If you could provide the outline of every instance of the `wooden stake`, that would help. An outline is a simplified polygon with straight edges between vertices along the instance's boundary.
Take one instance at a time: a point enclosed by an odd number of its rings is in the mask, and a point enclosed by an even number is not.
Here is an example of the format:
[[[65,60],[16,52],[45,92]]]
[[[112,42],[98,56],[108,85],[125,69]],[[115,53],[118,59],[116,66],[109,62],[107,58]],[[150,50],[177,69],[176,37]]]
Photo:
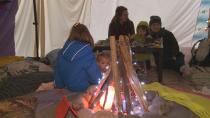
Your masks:
[[[209,12],[208,25],[208,39],[210,39],[210,10],[209,8]]]
[[[121,75],[123,79],[122,78],[123,82],[123,83],[122,87],[123,85],[124,94],[126,102],[126,109],[127,113],[130,113],[131,111],[131,101],[130,97],[131,93],[130,88],[131,88],[129,83],[125,68],[123,64],[123,59],[121,57],[123,56],[120,56],[121,54],[120,48],[118,52],[119,56],[120,64],[119,63],[120,68],[119,69],[121,73]],[[124,38],[125,37],[121,35],[120,34],[119,39],[123,40]]]
[[[134,70],[132,63],[132,57],[131,57],[132,55],[130,51],[131,51],[128,37],[120,37],[119,40],[121,55],[120,55],[123,60],[124,68],[125,66],[126,73],[128,77],[129,81],[130,84],[132,89],[133,89],[135,93],[138,97],[137,97],[141,104],[144,110],[144,111],[148,111],[148,105],[146,101],[145,99],[144,101],[144,93],[143,88],[142,88],[137,76],[136,72]]]
[[[121,112],[122,108],[121,96],[120,91],[120,85],[119,87],[120,83],[119,72],[117,62],[117,56],[116,41],[115,36],[110,36],[110,40],[109,38],[110,42],[111,56],[111,67],[113,78],[115,91],[117,100],[117,107],[119,112]]]

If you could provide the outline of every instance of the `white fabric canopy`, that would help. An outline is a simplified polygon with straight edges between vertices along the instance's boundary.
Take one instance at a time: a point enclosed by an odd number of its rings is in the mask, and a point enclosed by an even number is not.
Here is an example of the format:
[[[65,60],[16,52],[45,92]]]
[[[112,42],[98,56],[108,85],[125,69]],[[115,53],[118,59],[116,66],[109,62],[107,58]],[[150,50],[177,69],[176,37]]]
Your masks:
[[[92,4],[91,17],[91,23],[90,28],[92,33],[95,40],[103,40],[107,38],[108,32],[108,26],[114,14],[116,7],[120,5],[126,6],[128,8],[129,16],[129,17],[134,23],[136,27],[139,22],[139,21],[144,20],[149,22],[149,19],[151,15],[158,15],[161,17],[163,26],[164,27],[172,32],[173,32],[179,43],[181,47],[191,47],[192,39],[195,29],[197,17],[199,10],[201,0],[129,0],[131,1],[125,0],[112,0],[112,2],[108,2],[111,0],[93,0]]]
[[[86,24],[94,38],[95,42],[99,40],[103,40],[107,38],[108,31],[108,27],[111,20],[114,15],[116,7],[122,5],[128,8],[129,17],[134,23],[136,27],[139,21],[144,20],[149,21],[149,17],[152,15],[159,15],[162,19],[162,23],[165,28],[173,32],[179,43],[181,47],[191,47],[192,43],[192,39],[195,29],[197,17],[199,10],[201,0],[128,0],[88,0],[44,0],[45,27],[45,53],[57,48],[61,48],[66,40],[69,34],[71,26],[76,22],[80,22]],[[33,19],[33,11],[32,0],[21,0],[19,9],[16,18],[15,40],[16,46],[16,55],[33,56],[34,52],[34,39],[34,26],[32,25]]]
[[[16,14],[15,23],[15,33],[14,37],[15,41],[15,47],[16,55],[21,56],[34,56],[35,37],[35,26],[33,24],[34,20],[33,7],[33,1],[31,0],[19,0],[19,6],[18,10]]]
[[[90,16],[91,0],[46,0],[44,1],[45,9],[45,34],[46,37],[45,42],[45,47],[46,53],[47,53],[53,49],[60,48],[62,47],[64,43],[67,39],[71,28],[72,26],[75,22],[79,22],[83,23],[88,26],[89,26],[90,20]]]

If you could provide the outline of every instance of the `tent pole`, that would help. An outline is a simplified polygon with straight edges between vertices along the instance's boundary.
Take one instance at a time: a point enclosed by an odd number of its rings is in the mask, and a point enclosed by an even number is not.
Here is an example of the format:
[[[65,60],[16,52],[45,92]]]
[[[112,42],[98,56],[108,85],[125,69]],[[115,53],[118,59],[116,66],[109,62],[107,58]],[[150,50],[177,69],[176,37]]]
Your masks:
[[[209,12],[208,23],[208,40],[210,37],[210,10],[209,8]]]
[[[35,43],[36,49],[35,47],[36,51],[36,60],[39,60],[39,41],[38,37],[39,39],[38,34],[38,26],[37,17],[36,4],[36,0],[33,0],[34,16],[34,23],[33,23],[35,26]]]

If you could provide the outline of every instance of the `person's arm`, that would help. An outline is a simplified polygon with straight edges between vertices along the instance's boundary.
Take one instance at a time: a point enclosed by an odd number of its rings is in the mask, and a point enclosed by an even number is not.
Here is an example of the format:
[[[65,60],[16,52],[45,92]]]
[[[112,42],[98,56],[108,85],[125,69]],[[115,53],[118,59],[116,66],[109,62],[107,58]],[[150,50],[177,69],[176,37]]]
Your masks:
[[[102,74],[97,64],[95,59],[93,60],[92,61],[87,67],[86,70],[89,76],[88,79],[89,83],[93,85],[98,85],[100,80],[102,79]]]
[[[63,81],[57,76],[55,76],[54,85],[55,83],[55,88],[57,88],[61,89],[65,87],[65,85]]]
[[[132,43],[134,41],[135,31],[134,25],[132,21],[130,23],[130,28],[129,29],[130,33],[129,40],[130,38],[130,43]]]
[[[85,72],[86,70],[87,76],[87,77],[89,84],[94,85],[98,85],[99,80],[102,78],[102,74],[100,69],[97,63],[96,58],[93,52],[92,53],[92,49],[89,45],[88,48],[87,46],[85,50],[86,52],[86,57],[84,57],[83,62],[84,63],[83,68]]]
[[[134,23],[131,21],[130,30],[130,36],[133,36],[135,33]]]
[[[91,85],[91,86],[88,87],[87,92],[88,93],[92,95],[96,92],[97,88],[97,86],[100,82],[101,78],[102,80],[102,75],[100,70],[97,64],[96,63],[96,59],[95,61],[91,61],[93,62],[88,66],[87,70],[88,76],[89,74],[88,80]]]
[[[108,33],[108,37],[115,35],[116,35],[115,28],[116,30],[114,23],[112,21],[109,25]]]
[[[168,35],[168,40],[170,40],[170,48],[172,57],[176,57],[176,56],[179,52],[179,46],[177,41],[175,37],[172,32],[169,32]]]

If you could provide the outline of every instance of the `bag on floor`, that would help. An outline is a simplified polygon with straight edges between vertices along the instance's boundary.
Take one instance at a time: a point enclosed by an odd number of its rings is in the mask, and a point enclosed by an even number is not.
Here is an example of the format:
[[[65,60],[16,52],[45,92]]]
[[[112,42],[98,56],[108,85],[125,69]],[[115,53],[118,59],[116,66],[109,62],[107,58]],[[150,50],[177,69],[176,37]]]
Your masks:
[[[210,41],[209,41],[210,39],[204,39],[197,41],[193,46],[191,50],[191,53],[192,57],[189,64],[190,64],[190,66],[198,65],[199,66],[205,66],[203,67],[209,66],[210,68]]]

